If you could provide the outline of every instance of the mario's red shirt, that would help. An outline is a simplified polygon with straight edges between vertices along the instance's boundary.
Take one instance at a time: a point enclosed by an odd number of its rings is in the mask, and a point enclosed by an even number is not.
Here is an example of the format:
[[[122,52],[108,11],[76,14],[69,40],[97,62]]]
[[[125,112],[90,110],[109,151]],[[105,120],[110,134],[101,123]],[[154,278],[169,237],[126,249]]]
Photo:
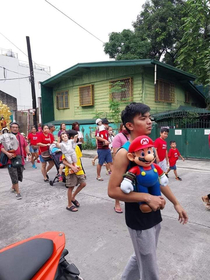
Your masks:
[[[180,155],[180,153],[177,148],[173,149],[171,148],[169,151],[168,155],[169,161],[170,166],[174,166]]]
[[[135,166],[133,167],[128,171],[136,175],[140,175],[140,171],[139,166]],[[153,163],[153,165],[157,170],[159,176],[160,176],[164,173],[163,171],[157,164]],[[146,167],[142,167],[145,171],[147,170],[151,170],[152,168],[151,164],[150,166]]]
[[[154,146],[157,150],[158,156],[160,161],[163,161],[166,157],[167,146],[167,142],[159,137],[159,138],[156,139],[154,143]]]

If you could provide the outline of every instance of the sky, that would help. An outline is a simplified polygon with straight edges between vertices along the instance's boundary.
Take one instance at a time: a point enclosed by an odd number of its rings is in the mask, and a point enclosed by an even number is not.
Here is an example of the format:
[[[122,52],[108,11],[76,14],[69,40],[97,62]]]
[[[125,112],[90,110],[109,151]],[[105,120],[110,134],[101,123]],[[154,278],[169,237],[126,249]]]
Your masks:
[[[42,65],[50,66],[52,76],[71,67],[77,63],[88,62],[107,61],[111,59],[104,52],[103,42],[108,42],[110,32],[120,32],[124,29],[129,29],[133,30],[131,22],[135,22],[146,0],[108,0],[104,1],[96,0],[46,0],[17,0],[0,0],[1,13],[0,20],[0,49],[12,49],[13,52],[18,53],[19,60],[28,61],[27,54],[26,36],[30,36],[30,42],[33,62]],[[97,39],[84,30],[49,4],[49,2],[64,13],[69,17],[98,38]]]

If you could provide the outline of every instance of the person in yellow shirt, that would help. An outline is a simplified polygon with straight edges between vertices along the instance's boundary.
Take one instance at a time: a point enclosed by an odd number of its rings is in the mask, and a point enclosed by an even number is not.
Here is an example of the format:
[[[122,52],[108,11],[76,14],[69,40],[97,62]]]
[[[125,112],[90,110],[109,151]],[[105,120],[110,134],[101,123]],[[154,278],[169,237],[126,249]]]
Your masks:
[[[77,212],[79,207],[80,207],[80,203],[76,200],[76,195],[86,186],[85,177],[80,158],[82,157],[82,153],[79,147],[76,145],[75,151],[77,159],[77,161],[76,166],[72,164],[71,164],[66,160],[64,155],[62,155],[62,159],[63,163],[65,166],[66,188],[67,188],[68,205],[66,209],[72,212]],[[78,133],[79,132],[72,130],[67,131],[68,134],[70,139],[74,139],[75,143],[77,141]],[[73,193],[73,191],[76,186],[78,186],[77,187]],[[69,171],[70,167],[71,168],[71,172]],[[75,173],[71,173],[72,171]]]

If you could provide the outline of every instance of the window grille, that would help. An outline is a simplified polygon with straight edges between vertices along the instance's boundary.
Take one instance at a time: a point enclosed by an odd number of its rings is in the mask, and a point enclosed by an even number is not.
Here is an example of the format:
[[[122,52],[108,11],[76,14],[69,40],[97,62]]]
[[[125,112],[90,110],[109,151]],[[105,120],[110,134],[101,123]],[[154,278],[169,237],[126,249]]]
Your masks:
[[[65,92],[60,92],[56,94],[56,103],[58,111],[60,109],[68,109],[69,107],[69,95],[68,91],[63,91]]]
[[[85,106],[92,106],[94,105],[93,92],[93,85],[85,85],[87,86],[83,86],[79,87],[79,98],[80,106],[84,107]]]
[[[110,81],[110,87],[111,97],[113,100],[122,101],[132,101],[132,79],[130,78],[125,78],[127,79],[123,79],[112,81]]]
[[[155,101],[162,102],[170,103],[174,103],[175,101],[175,88],[174,84],[161,80],[157,80],[157,82],[155,88]]]

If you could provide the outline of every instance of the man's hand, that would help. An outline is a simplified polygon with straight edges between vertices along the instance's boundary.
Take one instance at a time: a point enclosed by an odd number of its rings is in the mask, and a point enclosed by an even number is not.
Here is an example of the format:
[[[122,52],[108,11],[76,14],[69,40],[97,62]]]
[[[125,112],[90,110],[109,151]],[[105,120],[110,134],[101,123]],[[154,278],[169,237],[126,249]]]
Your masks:
[[[129,193],[133,191],[134,189],[133,185],[131,180],[127,178],[124,178],[122,182],[121,183],[120,187],[123,192],[125,193]]]
[[[166,203],[165,199],[161,196],[156,196],[150,195],[149,201],[146,203],[153,209],[151,210],[156,211],[160,209],[162,209],[160,210],[164,209]]]
[[[15,157],[15,154],[13,153],[9,153],[9,152],[6,154],[9,159],[11,159]]]
[[[182,207],[180,204],[178,204],[174,205],[174,207],[175,209],[179,215],[179,218],[178,219],[180,223],[184,225],[185,224],[188,222],[188,216],[186,212]]]

